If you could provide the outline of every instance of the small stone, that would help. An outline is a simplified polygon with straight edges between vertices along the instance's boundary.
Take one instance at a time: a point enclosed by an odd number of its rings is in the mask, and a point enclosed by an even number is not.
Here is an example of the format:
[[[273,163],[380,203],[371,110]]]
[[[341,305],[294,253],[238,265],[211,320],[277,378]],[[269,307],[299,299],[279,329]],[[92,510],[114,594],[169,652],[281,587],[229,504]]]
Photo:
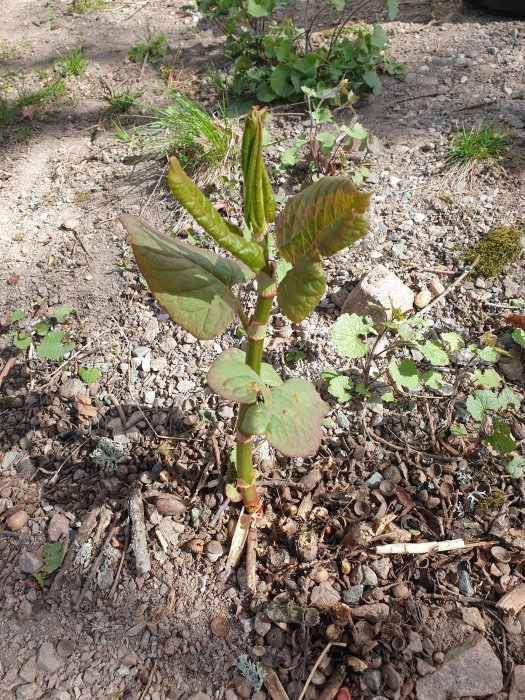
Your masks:
[[[303,492],[307,493],[313,490],[317,485],[320,481],[322,477],[321,473],[319,469],[314,468],[309,470],[299,481],[298,486]]]
[[[326,581],[313,587],[311,591],[311,605],[322,609],[328,609],[340,602],[340,595],[331,585],[328,581]]]
[[[344,603],[351,604],[357,604],[360,600],[364,591],[364,587],[361,583],[356,585],[352,586],[342,592],[342,599]]]
[[[365,481],[367,487],[372,490],[378,488],[380,484],[383,480],[382,474],[376,471],[377,472],[372,473],[370,477]]]
[[[371,604],[363,605],[352,608],[352,617],[359,619],[364,619],[373,625],[387,619],[390,613],[390,609],[388,605],[384,603],[373,603]]]
[[[429,291],[435,296],[437,296],[445,291],[445,288],[441,281],[437,278],[433,278],[428,285]]]
[[[188,696],[187,700],[212,700],[211,696],[208,694],[201,691],[198,692],[189,696]]]
[[[177,386],[177,390],[181,393],[188,393],[194,390],[195,388],[195,382],[191,380],[182,380],[178,382]]]
[[[32,574],[40,570],[44,563],[41,557],[39,557],[36,553],[25,550],[19,555],[18,564],[20,568],[23,573]]]
[[[68,519],[62,514],[58,513],[53,515],[49,523],[48,530],[48,537],[51,542],[56,542],[60,540],[65,539],[68,537],[70,526]]]
[[[156,392],[153,390],[148,390],[144,392],[144,402],[149,405],[153,404],[154,400],[155,402]]]
[[[143,372],[148,373],[150,372],[151,366],[151,355],[152,354],[148,353],[141,360],[141,367]]]
[[[251,697],[252,691],[252,687],[249,681],[245,678],[241,676],[238,676],[235,681],[235,690],[238,696],[242,699],[247,700]]]
[[[462,697],[466,696],[477,697],[486,697],[500,692],[503,687],[503,677],[501,663],[489,644],[481,635],[476,633],[467,638],[463,644],[448,651],[445,655],[443,666],[433,673],[418,680],[416,686],[416,692],[417,700],[445,700],[452,696]]]
[[[363,578],[362,582],[364,586],[374,586],[374,587],[378,585],[378,577],[376,573],[369,566],[363,565],[362,568],[362,572]]]
[[[7,518],[6,521],[7,528],[12,531],[17,531],[26,525],[29,518],[28,514],[25,511],[21,510],[14,513]]]
[[[59,656],[66,658],[71,657],[76,650],[77,646],[74,640],[68,639],[63,639],[58,642],[56,650]]]
[[[271,627],[271,621],[262,613],[258,613],[255,617],[254,626],[255,632],[262,637],[263,637],[270,631]]]
[[[383,558],[370,562],[370,568],[373,569],[380,579],[387,579],[392,565],[391,561],[388,557],[383,557]]]
[[[417,658],[416,663],[416,669],[418,674],[422,676],[426,676],[435,671],[435,668],[430,664],[421,658]]]
[[[60,386],[59,393],[62,398],[66,400],[70,400],[76,397],[79,393],[84,394],[85,386],[81,380],[76,378],[72,378],[67,380]]]
[[[321,583],[325,581],[329,578],[329,572],[325,569],[320,567],[316,567],[311,574],[312,579],[317,583]]]
[[[78,229],[80,225],[80,221],[74,218],[69,218],[65,220],[61,223],[61,228],[67,231],[74,231]]]
[[[414,300],[414,305],[415,303],[416,308],[420,309],[424,308],[429,304],[432,299],[432,292],[428,289],[422,289],[416,296]]]
[[[464,622],[480,632],[485,632],[485,623],[478,608],[474,607],[462,609],[462,617]]]
[[[38,684],[34,683],[28,683],[30,684],[19,685],[15,692],[16,700],[36,700],[42,697],[42,691]]]
[[[501,371],[505,378],[511,381],[518,381],[523,374],[525,368],[523,362],[517,358],[511,358],[507,357],[501,359],[499,363],[499,367]]]
[[[373,668],[369,668],[362,671],[361,677],[370,690],[376,695],[380,692],[383,682],[381,671],[378,669]]]
[[[132,351],[132,355],[133,357],[142,358],[149,354],[151,352],[151,348],[147,346],[136,346]]]
[[[401,599],[405,599],[410,595],[410,591],[407,585],[403,583],[399,583],[392,587],[392,594],[394,598]]]
[[[37,665],[36,656],[32,656],[26,661],[20,669],[19,674],[20,678],[27,683],[34,683],[37,675]]]
[[[56,672],[63,665],[64,661],[56,652],[52,642],[45,642],[40,648],[38,655],[37,662],[38,667],[42,669],[43,671],[51,674]]]
[[[399,691],[402,685],[402,677],[397,671],[392,664],[386,664],[382,670],[383,679],[385,683],[391,690],[395,692]]]
[[[225,637],[228,635],[230,627],[227,617],[221,615],[217,615],[211,620],[210,625],[211,632],[218,637]]]
[[[183,515],[187,508],[183,501],[177,496],[170,494],[166,494],[158,497],[155,502],[155,506],[159,514],[163,516],[172,516],[179,517]]]
[[[167,359],[164,357],[160,357],[158,358],[154,358],[151,362],[151,369],[155,372],[159,372],[163,370],[167,369],[168,363]]]
[[[359,283],[350,294],[343,305],[342,313],[356,314],[363,316],[370,315],[377,324],[391,319],[392,307],[404,313],[412,310],[414,301],[414,294],[410,288],[403,283],[401,279],[383,265],[376,265]]]
[[[515,665],[513,671],[513,673],[509,690],[508,700],[523,700],[525,697],[525,665]]]
[[[206,546],[206,555],[208,559],[211,563],[214,563],[223,555],[224,551],[222,544],[216,540],[211,540]]]
[[[32,461],[29,457],[24,457],[19,463],[16,468],[18,476],[22,479],[28,481],[32,480],[36,474],[37,470]]]
[[[0,515],[8,510],[13,507],[13,502],[8,498],[0,498]]]

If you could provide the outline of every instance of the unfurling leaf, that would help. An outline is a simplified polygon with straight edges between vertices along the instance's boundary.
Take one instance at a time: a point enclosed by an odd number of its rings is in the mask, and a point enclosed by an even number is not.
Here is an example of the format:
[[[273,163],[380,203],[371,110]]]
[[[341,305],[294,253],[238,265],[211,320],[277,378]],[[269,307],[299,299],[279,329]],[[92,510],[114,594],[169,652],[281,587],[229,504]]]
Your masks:
[[[323,296],[326,286],[326,277],[319,257],[308,257],[300,260],[288,271],[278,286],[277,297],[277,302],[282,313],[295,323],[300,323],[317,305]]]
[[[272,415],[266,431],[267,441],[276,449],[287,456],[298,457],[304,457],[316,452],[319,446],[322,435],[322,422],[330,407],[320,397],[313,385],[305,380],[293,378],[272,389]]]
[[[369,350],[368,344],[360,336],[366,336],[370,334],[377,334],[373,326],[362,317],[355,314],[343,314],[334,324],[332,332],[332,338],[334,343],[338,349],[343,355],[356,359],[360,358],[366,355]]]
[[[352,398],[351,390],[353,389],[354,383],[352,379],[345,375],[340,374],[330,379],[327,386],[327,390],[331,396],[332,396],[340,403],[344,403],[348,401]]]
[[[239,358],[239,351],[235,349],[224,351],[213,363],[207,375],[208,386],[225,400],[231,400],[243,404],[254,403],[258,397],[270,393],[259,375]]]
[[[408,389],[416,389],[419,384],[419,375],[418,370],[415,364],[412,360],[405,359],[398,363],[392,360],[389,366],[390,375],[395,383]]]
[[[79,370],[79,374],[80,378],[83,382],[87,384],[91,384],[95,382],[99,379],[100,375],[100,370],[97,368],[93,368],[81,367]]]
[[[272,409],[271,392],[264,402],[258,402],[252,405],[248,406],[245,413],[242,421],[239,425],[240,431],[247,435],[261,435],[266,432],[272,413]]]
[[[490,444],[495,451],[501,454],[507,454],[513,451],[517,448],[517,445],[511,434],[511,429],[509,425],[495,418],[492,423],[492,434],[486,437],[484,441],[485,444]]]
[[[195,220],[214,240],[238,259],[243,262],[256,272],[262,269],[265,263],[263,249],[257,242],[245,240],[241,230],[230,224],[223,218],[201,191],[186,174],[175,157],[171,157],[168,178],[168,182],[170,189],[187,211],[192,215]]]
[[[132,215],[124,214],[119,218],[130,234],[132,248],[140,270],[156,299],[174,321],[200,339],[210,339],[224,331],[232,322],[238,307],[238,302],[231,289],[234,284],[247,282],[254,274],[242,263],[223,259],[213,252],[202,250],[164,235]]]

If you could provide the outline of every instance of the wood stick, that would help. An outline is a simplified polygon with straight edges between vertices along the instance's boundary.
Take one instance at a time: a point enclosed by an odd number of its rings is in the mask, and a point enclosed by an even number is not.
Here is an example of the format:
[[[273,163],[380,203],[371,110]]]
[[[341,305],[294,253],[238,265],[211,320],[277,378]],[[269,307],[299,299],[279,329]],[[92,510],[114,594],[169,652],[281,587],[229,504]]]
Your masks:
[[[155,672],[158,664],[158,659],[155,659],[154,661],[150,672],[145,686],[139,698],[139,700],[143,700],[143,699],[147,693],[151,685],[153,678]]]
[[[243,508],[236,525],[233,535],[227,562],[227,567],[234,568],[239,563],[248,535],[251,526],[252,520],[251,516],[245,513]]]
[[[16,361],[16,357],[12,355],[7,361],[0,373],[0,387],[7,376],[14,365]]]
[[[129,500],[129,514],[131,522],[131,544],[135,557],[136,570],[139,575],[145,574],[151,570],[151,563],[149,551],[147,543],[147,536],[144,515],[144,509],[141,494],[140,487],[133,490]]]
[[[256,571],[257,551],[256,552],[258,538],[257,534],[257,530],[255,522],[252,517],[251,525],[248,532],[246,546],[246,582],[247,586],[251,592],[255,592],[257,587],[257,575]]]
[[[117,411],[121,422],[123,431],[126,431],[127,427],[127,417],[122,406],[116,397],[113,393],[109,393],[108,396],[109,399]]]
[[[525,605],[525,584],[520,584],[508,592],[497,602],[496,607],[512,614],[517,615]]]
[[[324,658],[330,649],[334,644],[338,646],[346,646],[346,643],[336,643],[328,642],[312,668],[307,679],[303,688],[297,700],[302,700],[306,692],[317,669]]]
[[[334,700],[346,677],[346,667],[342,665],[334,672],[318,697],[318,700]]]
[[[262,665],[264,683],[272,700],[290,700],[289,697],[281,683],[281,682],[273,668]]]
[[[376,546],[375,550],[377,554],[425,554],[437,552],[444,552],[483,546],[490,546],[496,543],[493,541],[486,541],[470,543],[465,543],[463,539],[458,539],[454,540],[415,543],[395,543]]]
[[[109,595],[110,599],[113,598],[118,584],[126,555],[129,548],[130,542],[130,525],[129,520],[126,529],[126,536],[125,543],[119,563],[112,586]]]

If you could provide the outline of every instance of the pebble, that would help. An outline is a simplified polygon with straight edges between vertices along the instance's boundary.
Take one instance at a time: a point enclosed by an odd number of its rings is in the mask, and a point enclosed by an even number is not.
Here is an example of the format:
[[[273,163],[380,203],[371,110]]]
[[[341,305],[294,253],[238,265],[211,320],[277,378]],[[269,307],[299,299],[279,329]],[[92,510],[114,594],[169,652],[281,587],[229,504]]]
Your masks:
[[[192,380],[182,380],[177,383],[177,390],[181,393],[188,393],[194,390],[195,386],[195,382]]]
[[[499,367],[502,373],[506,379],[513,381],[517,381],[520,379],[524,372],[525,367],[522,361],[517,358],[511,358],[507,357],[500,360]]]
[[[51,542],[55,542],[68,537],[70,526],[69,521],[63,514],[57,513],[52,516],[52,517],[49,523],[48,530],[48,537]]]
[[[313,490],[317,485],[320,481],[322,477],[321,473],[319,469],[314,468],[309,470],[306,474],[302,476],[298,484],[298,486],[303,492],[307,493]]]
[[[414,303],[417,309],[421,309],[425,308],[429,304],[432,299],[432,292],[428,289],[423,289],[415,296]]]
[[[6,524],[8,529],[15,532],[19,530],[25,526],[29,518],[28,514],[25,511],[21,510],[9,516],[6,520]]]
[[[392,564],[389,558],[383,556],[383,558],[370,562],[370,567],[373,569],[380,579],[387,579],[391,568]]]
[[[19,673],[20,678],[27,683],[34,683],[37,675],[37,663],[36,656],[32,656],[21,666]]]
[[[31,683],[27,684],[21,685],[16,688],[15,695],[17,700],[37,700],[42,697],[43,692],[39,686],[35,683]]]
[[[163,516],[172,516],[179,517],[183,515],[187,509],[183,501],[177,496],[170,494],[166,494],[158,497],[155,502],[155,506],[159,514]]]
[[[407,585],[403,583],[399,583],[392,587],[392,596],[398,599],[402,599],[406,598],[410,595],[410,591]]]
[[[206,546],[206,555],[208,559],[211,563],[214,563],[223,555],[224,551],[222,544],[216,540],[211,540]]]
[[[36,553],[25,550],[19,555],[18,564],[20,568],[23,573],[32,574],[40,570],[44,563],[41,557],[39,557]]]
[[[311,600],[310,598],[311,605],[323,609],[330,608],[340,602],[340,595],[332,586],[329,582],[326,581],[313,587],[311,591]]]
[[[187,700],[212,700],[211,696],[208,694],[201,691],[198,692],[189,696],[188,696]]]
[[[435,671],[434,667],[423,659],[417,657],[416,662],[416,669],[418,674],[422,676],[426,676]]]
[[[378,669],[369,668],[362,671],[361,677],[364,682],[372,692],[376,695],[379,693],[383,683],[382,672]]]
[[[38,667],[44,671],[51,674],[56,672],[64,664],[64,659],[58,655],[52,642],[45,642],[40,648],[38,655],[37,662]]]
[[[462,617],[464,622],[480,632],[485,632],[485,623],[481,614],[478,608],[474,607],[471,607],[462,609]]]
[[[13,507],[13,502],[8,498],[0,498],[0,515],[6,511]]]
[[[144,402],[147,404],[151,405],[155,401],[156,393],[154,390],[148,390],[144,392]]]
[[[210,621],[210,627],[211,631],[215,636],[220,637],[225,637],[228,635],[230,627],[229,623],[228,618],[222,615],[217,615]]]
[[[74,231],[78,229],[80,225],[80,221],[74,218],[68,218],[63,221],[61,225],[61,228],[67,231]]]
[[[383,475],[378,472],[374,472],[365,482],[369,489],[377,489],[383,480]]]
[[[353,586],[352,586],[342,592],[342,599],[344,603],[351,604],[357,604],[360,600],[364,591],[364,587],[363,584],[358,584]]]
[[[138,358],[142,358],[149,354],[151,352],[151,348],[147,346],[137,346],[132,350],[132,354],[133,356]]]
[[[441,281],[437,278],[434,278],[429,282],[428,287],[429,291],[435,296],[437,296],[445,291],[445,288]]]
[[[81,380],[76,378],[71,378],[66,381],[60,386],[59,393],[62,398],[66,400],[70,400],[76,397],[79,393],[84,394],[85,390],[85,386]]]
[[[251,684],[248,679],[241,676],[238,676],[235,680],[235,690],[238,696],[244,700],[248,700],[251,696],[252,692],[252,688]]]
[[[256,617],[255,615],[254,626],[255,632],[262,637],[266,636],[266,635],[270,630],[272,625],[269,619],[265,615],[261,613],[257,613]]]
[[[362,568],[362,572],[363,578],[362,582],[364,586],[378,586],[378,577],[376,573],[368,566],[364,565]]]

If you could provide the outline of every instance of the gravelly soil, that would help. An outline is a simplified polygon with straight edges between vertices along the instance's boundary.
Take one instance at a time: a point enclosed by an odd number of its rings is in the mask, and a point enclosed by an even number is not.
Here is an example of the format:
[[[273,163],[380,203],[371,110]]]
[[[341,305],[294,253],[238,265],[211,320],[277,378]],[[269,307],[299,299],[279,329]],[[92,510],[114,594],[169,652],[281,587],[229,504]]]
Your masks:
[[[177,225],[177,212],[159,184],[160,167],[134,168],[104,117],[103,86],[141,88],[144,102],[158,100],[165,84],[154,68],[126,62],[126,53],[150,28],[153,35],[165,31],[175,52],[176,85],[202,94],[204,64],[211,58],[221,59],[217,29],[198,25],[193,11],[178,2],[127,2],[90,15],[70,15],[64,2],[6,2],[0,45],[19,49],[19,55],[5,55],[0,75],[1,84],[36,86],[35,66],[49,69],[57,53],[82,45],[89,60],[86,76],[68,79],[69,93],[54,110],[28,116],[35,133],[23,140],[6,139],[0,164],[0,316],[0,356],[4,364],[14,355],[8,318],[16,308],[44,318],[49,307],[70,303],[79,310],[65,325],[81,354],[64,369],[20,354],[1,387],[10,404],[0,408],[0,599],[0,696],[4,698],[182,698],[267,698],[266,689],[255,692],[232,667],[243,652],[277,670],[291,699],[296,698],[327,641],[342,641],[319,666],[305,697],[319,697],[323,685],[343,666],[352,697],[416,697],[415,683],[441,665],[445,653],[479,631],[494,650],[477,649],[491,673],[503,668],[504,690],[484,697],[518,698],[525,659],[525,617],[495,613],[491,604],[524,580],[523,483],[480,472],[487,464],[475,451],[428,459],[417,450],[432,451],[428,413],[407,403],[393,408],[333,403],[333,423],[316,458],[289,464],[260,448],[261,489],[269,505],[259,531],[259,587],[255,597],[246,591],[244,566],[230,573],[224,562],[237,510],[222,505],[221,475],[229,456],[234,415],[230,406],[216,400],[202,382],[203,373],[222,349],[239,343],[232,328],[220,339],[197,344],[189,334],[172,327],[141,285],[117,214],[126,209],[167,230]],[[285,376],[304,375],[316,382],[325,367],[349,368],[329,341],[330,329],[355,281],[382,262],[417,292],[438,275],[446,286],[463,268],[460,252],[495,226],[525,218],[524,181],[525,123],[525,27],[523,22],[490,16],[455,2],[407,3],[392,28],[392,55],[407,66],[403,76],[385,77],[382,96],[360,100],[360,118],[377,142],[375,152],[366,156],[374,194],[368,238],[329,261],[329,292],[309,320],[295,327],[276,315],[268,357]],[[493,281],[468,277],[430,316],[437,330],[460,330],[473,340],[486,331],[509,335],[500,315],[512,299],[525,295],[522,262],[511,265]],[[443,160],[450,130],[485,121],[510,130],[512,156],[497,168],[480,169],[472,183],[451,181]],[[458,537],[494,541],[508,554],[500,561],[486,548],[428,558],[377,557],[360,528],[374,528],[385,511],[396,514],[400,529],[421,531],[428,540]],[[51,575],[41,590],[21,563],[21,552],[38,557],[47,541],[72,542],[90,512],[98,515],[99,533],[91,532],[92,550],[76,560],[53,591]],[[129,485],[140,483],[146,510],[153,574],[137,577],[126,516]],[[267,603],[280,599],[320,608],[322,623],[310,631],[291,623],[271,624]],[[463,513],[468,492],[484,477],[507,495],[499,511]],[[96,468],[91,453],[105,435],[122,445],[126,458],[115,470]],[[301,129],[302,117],[274,117],[270,129],[278,139]],[[157,497],[168,490],[184,505],[177,517],[159,511]],[[376,471],[402,489],[387,496],[364,483]],[[87,387],[75,377],[84,363],[101,369],[100,381]],[[306,533],[318,544],[315,557],[308,561],[296,543]],[[283,195],[297,187],[298,174],[273,179]],[[210,632],[210,622],[232,616],[226,638]],[[14,532],[3,523],[15,514],[27,513],[27,524]],[[507,383],[523,395],[523,365]],[[287,361],[285,354],[305,350],[308,359],[299,364]],[[363,434],[362,415],[383,442]],[[353,607],[353,623],[341,619],[342,605]],[[428,697],[419,684],[418,698],[438,697],[437,683]],[[206,549],[211,541],[220,556],[216,562]],[[430,417],[439,424],[440,408],[431,408]],[[275,162],[280,148],[272,147],[268,154]]]

